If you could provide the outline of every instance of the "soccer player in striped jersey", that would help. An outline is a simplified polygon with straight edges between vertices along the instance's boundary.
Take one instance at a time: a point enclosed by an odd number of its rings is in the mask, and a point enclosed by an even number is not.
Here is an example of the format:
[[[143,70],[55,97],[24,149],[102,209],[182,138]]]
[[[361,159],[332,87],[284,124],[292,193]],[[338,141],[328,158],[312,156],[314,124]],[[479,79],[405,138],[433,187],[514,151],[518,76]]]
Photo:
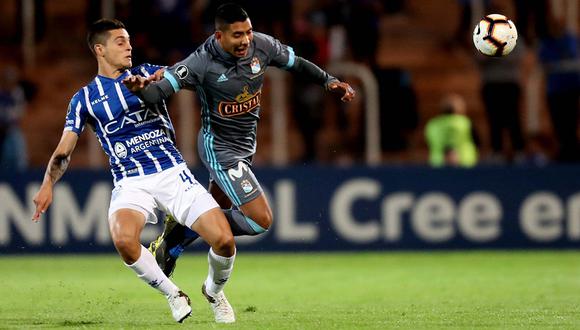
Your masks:
[[[45,212],[52,200],[52,188],[66,170],[79,136],[87,125],[94,131],[104,151],[108,156],[114,183],[109,210],[109,222],[111,235],[115,246],[125,264],[136,272],[137,276],[167,297],[174,319],[180,323],[191,314],[190,300],[161,270],[151,252],[140,243],[140,235],[145,224],[157,222],[155,209],[159,209],[169,214],[178,222],[196,232],[211,246],[208,254],[209,274],[203,285],[203,292],[212,292],[210,304],[214,310],[216,321],[226,323],[235,322],[234,314],[222,290],[232,271],[235,257],[235,242],[227,221],[214,198],[195,179],[187,167],[174,142],[174,130],[163,101],[155,104],[146,104],[120,82],[127,77],[138,75],[146,77],[154,73],[161,67],[145,64],[132,68],[130,37],[123,24],[118,20],[103,19],[94,23],[89,30],[87,41],[98,63],[98,73],[94,79],[73,96],[69,106],[64,129],[61,139],[48,164],[42,185],[34,198],[36,209],[32,219],[38,222],[40,214]]]
[[[157,103],[184,88],[195,89],[202,103],[202,127],[198,136],[198,152],[203,163],[210,173],[209,191],[223,208],[234,235],[257,235],[266,231],[272,223],[272,211],[259,183],[251,169],[252,159],[256,149],[257,122],[259,118],[261,91],[265,71],[268,66],[278,67],[303,76],[321,85],[327,90],[338,94],[344,102],[351,101],[356,94],[348,83],[340,81],[304,58],[295,55],[293,49],[268,35],[253,31],[251,21],[243,8],[236,4],[229,3],[220,6],[217,10],[215,21],[216,32],[195,51],[182,61],[165,70],[163,79],[154,83],[155,78],[129,77],[123,81],[130,89],[140,94],[146,102]],[[169,275],[173,272],[176,260],[183,248],[196,238],[187,229],[168,218],[164,232],[150,247],[164,272]]]

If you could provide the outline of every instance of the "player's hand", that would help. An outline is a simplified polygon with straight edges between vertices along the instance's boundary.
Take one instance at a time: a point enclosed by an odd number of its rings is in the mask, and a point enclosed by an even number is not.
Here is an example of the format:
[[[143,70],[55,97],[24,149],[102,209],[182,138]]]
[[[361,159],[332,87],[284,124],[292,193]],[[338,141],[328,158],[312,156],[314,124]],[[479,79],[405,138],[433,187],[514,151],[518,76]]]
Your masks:
[[[155,72],[152,76],[153,76],[153,81],[158,81],[162,80],[164,76],[165,68],[161,68],[156,71]]]
[[[36,207],[34,214],[31,221],[38,222],[41,214],[45,213],[45,212],[52,201],[52,187],[48,184],[43,184],[39,190],[34,197],[33,201]]]
[[[354,98],[356,94],[354,90],[348,83],[344,82],[333,82],[328,85],[328,90],[335,93],[340,94],[342,95],[341,100],[344,102],[349,102]]]
[[[155,79],[155,74],[147,78],[141,76],[135,75],[133,75],[129,76],[122,80],[122,83],[132,92],[138,92],[145,88],[148,85]]]

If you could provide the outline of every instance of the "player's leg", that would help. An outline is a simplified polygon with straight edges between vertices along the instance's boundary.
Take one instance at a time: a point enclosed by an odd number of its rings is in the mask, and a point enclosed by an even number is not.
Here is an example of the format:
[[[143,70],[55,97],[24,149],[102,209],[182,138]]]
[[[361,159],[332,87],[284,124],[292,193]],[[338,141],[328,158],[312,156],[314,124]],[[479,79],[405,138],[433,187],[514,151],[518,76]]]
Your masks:
[[[230,323],[235,321],[234,311],[225,297],[223,289],[229,278],[233,268],[236,253],[234,237],[223,213],[215,200],[194,178],[186,167],[182,167],[179,176],[188,180],[173,180],[169,176],[165,178],[165,183],[174,187],[173,194],[163,194],[156,201],[171,213],[179,223],[198,233],[210,246],[208,254],[208,262],[209,266],[208,275],[202,287],[215,315],[216,322],[225,323]],[[173,170],[167,172],[172,175]]]
[[[196,232],[185,226],[180,225],[171,215],[167,215],[164,222],[164,231],[158,238],[150,243],[149,249],[155,257],[159,266],[167,276],[171,276],[176,266],[176,261],[185,248],[193,243],[199,236]],[[210,181],[209,187],[209,191],[214,198],[218,203],[222,209],[227,209],[231,207],[232,203],[216,184]]]
[[[206,284],[210,291],[216,293],[222,290],[229,277],[232,269],[235,256],[235,242],[228,224],[223,214],[219,208],[215,208],[208,211],[199,216],[198,220],[190,228],[196,232],[211,246],[209,255],[210,263],[210,269]]]
[[[231,208],[233,205],[232,201],[229,198],[223,191],[216,183],[214,180],[210,180],[208,188],[208,192],[212,195],[222,210],[226,210]]]
[[[230,209],[232,202],[219,186],[214,181],[210,181],[208,190],[222,209],[230,226],[232,233],[236,236],[253,236],[265,232],[270,226],[272,222],[272,212],[268,202],[263,193],[260,193],[257,197],[250,201],[239,206],[239,209]],[[179,226],[175,220],[170,216],[166,216],[164,232],[157,239],[151,243],[150,248],[155,254],[162,269],[168,269],[170,275],[175,267],[175,261],[179,256],[186,246],[190,245],[197,238],[197,234],[191,230],[183,226]]]
[[[196,232],[185,226],[181,226],[171,215],[166,215],[164,222],[164,231],[158,238],[150,243],[149,248],[155,257],[160,267],[167,276],[171,276],[176,266],[177,259],[186,247],[192,244],[199,236]],[[208,190],[223,210],[229,209],[232,205],[229,199],[213,181],[210,181]]]
[[[155,241],[151,242],[149,249],[153,252],[159,250],[168,250],[168,255],[165,259],[158,261],[161,263],[168,263],[167,267],[162,265],[162,269],[167,268],[174,268],[174,266],[168,264],[172,262],[171,258],[177,259],[185,247],[193,243],[199,236],[197,233],[184,226],[180,226],[171,215],[167,215],[164,224],[164,231]],[[232,203],[227,196],[213,181],[210,181],[208,190],[214,198],[222,210],[227,210],[232,207]],[[172,248],[169,249],[165,248],[168,246]]]
[[[263,232],[269,229],[273,221],[273,214],[267,199],[262,191],[259,196],[252,200],[244,204],[240,205],[240,209],[245,217],[245,222],[251,224],[252,230],[254,230],[256,234]]]
[[[142,211],[126,208],[120,208],[113,212],[109,220],[111,236],[114,244],[124,263],[136,273],[138,277],[152,287],[156,289],[166,296],[170,305],[174,319],[178,322],[181,322],[191,314],[191,310],[189,298],[168,278],[159,267],[154,257],[145,247],[140,244],[140,235],[146,221],[146,216]]]
[[[239,206],[239,209],[235,208],[230,209],[233,204],[229,195],[223,192],[228,188],[220,188],[221,180],[219,185],[215,180],[211,180],[209,185],[208,190],[223,210],[234,236],[252,236],[260,234],[266,231],[270,226],[272,222],[272,211],[254,175],[249,171],[241,178],[257,189],[246,199],[240,199],[245,203]],[[172,274],[175,269],[177,260],[183,250],[197,238],[197,233],[184,226],[180,226],[173,218],[169,217],[165,221],[165,225],[164,232],[154,241],[150,245],[150,249],[164,273],[169,276]],[[239,199],[236,194],[234,198]],[[236,192],[241,195],[241,191]]]
[[[266,231],[270,226],[272,222],[272,212],[265,196],[260,190],[256,195],[249,199],[240,199],[241,205],[231,208],[232,203],[229,197],[225,194],[220,186],[216,182],[212,181],[208,189],[221,206],[230,226],[234,236],[252,236],[260,234]],[[252,181],[254,185],[259,186],[255,178]],[[226,208],[222,206],[231,206]]]
[[[209,266],[208,275],[202,286],[202,292],[208,301],[214,313],[215,321],[219,323],[230,323],[235,322],[235,314],[224,293],[223,289],[230,277],[234,263],[236,251],[234,238],[227,221],[222,211],[218,208],[214,208],[200,215],[196,221],[191,225],[191,229],[195,231],[210,245],[210,249],[208,253],[208,262]]]
[[[167,276],[171,276],[176,266],[177,259],[186,247],[194,242],[199,236],[197,233],[186,227],[178,223],[172,215],[166,215],[164,222],[164,230],[157,238],[150,243],[149,250],[154,256],[159,266]]]

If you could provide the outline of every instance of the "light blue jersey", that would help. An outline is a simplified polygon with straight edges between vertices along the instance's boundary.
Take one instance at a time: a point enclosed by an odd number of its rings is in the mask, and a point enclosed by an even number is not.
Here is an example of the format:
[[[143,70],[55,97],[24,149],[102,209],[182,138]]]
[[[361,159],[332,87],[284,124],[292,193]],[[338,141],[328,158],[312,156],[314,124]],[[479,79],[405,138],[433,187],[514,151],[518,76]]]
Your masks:
[[[148,64],[144,64],[126,71],[116,79],[98,76],[90,83],[77,92],[71,99],[66,118],[65,129],[80,134],[87,124],[93,129],[104,151],[108,156],[112,174],[115,183],[123,178],[153,174],[173,167],[185,161],[175,146],[175,135],[173,126],[169,118],[166,105],[164,101],[154,105],[144,103],[124,86],[121,80],[130,75],[139,75],[147,77],[161,67]]]

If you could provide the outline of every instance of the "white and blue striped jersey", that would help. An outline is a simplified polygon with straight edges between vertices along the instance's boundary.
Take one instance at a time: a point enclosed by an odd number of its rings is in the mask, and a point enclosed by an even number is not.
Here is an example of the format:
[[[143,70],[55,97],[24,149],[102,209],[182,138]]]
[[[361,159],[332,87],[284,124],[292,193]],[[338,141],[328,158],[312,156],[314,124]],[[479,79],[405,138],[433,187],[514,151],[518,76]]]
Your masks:
[[[124,86],[121,80],[130,75],[148,76],[161,67],[148,64],[144,64],[126,71],[116,79],[107,78],[99,75],[90,83],[77,92],[71,99],[66,117],[65,129],[80,134],[87,124],[93,129],[104,151],[108,156],[114,183],[126,177],[139,176],[160,172],[184,162],[182,156],[175,146],[175,135],[173,126],[169,118],[166,105],[164,101],[157,104],[146,104]]]

